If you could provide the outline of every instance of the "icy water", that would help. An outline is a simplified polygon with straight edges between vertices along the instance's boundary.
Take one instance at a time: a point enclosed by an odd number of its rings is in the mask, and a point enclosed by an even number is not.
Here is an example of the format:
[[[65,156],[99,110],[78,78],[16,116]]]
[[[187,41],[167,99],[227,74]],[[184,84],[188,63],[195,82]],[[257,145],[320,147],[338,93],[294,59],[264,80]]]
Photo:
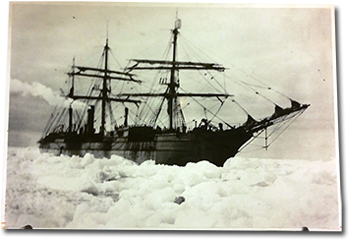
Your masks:
[[[189,163],[184,167],[157,165],[151,160],[139,165],[117,156],[107,159],[97,159],[90,155],[83,157],[52,156],[48,154],[40,154],[36,148],[8,148],[5,219],[7,228],[19,228],[30,223],[33,228],[98,229],[224,229],[228,230],[257,229],[276,229],[299,230],[305,225],[311,230],[339,230],[339,210],[338,201],[337,166],[335,160],[321,161],[289,160],[242,158],[238,156],[227,161],[223,167],[218,167],[204,160],[198,163]]]

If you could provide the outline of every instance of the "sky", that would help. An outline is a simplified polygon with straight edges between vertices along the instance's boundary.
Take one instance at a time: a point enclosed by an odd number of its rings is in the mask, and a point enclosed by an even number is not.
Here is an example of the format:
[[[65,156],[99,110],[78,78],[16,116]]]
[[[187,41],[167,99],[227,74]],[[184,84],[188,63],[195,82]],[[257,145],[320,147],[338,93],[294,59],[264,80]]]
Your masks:
[[[167,4],[127,5],[74,3],[76,4],[13,3],[10,7],[10,70],[9,137],[8,142],[10,146],[32,146],[39,139],[56,102],[55,98],[67,79],[67,75],[74,56],[78,65],[96,66],[108,34],[109,44],[120,65],[125,66],[130,58],[147,58],[158,59],[162,57],[167,45],[177,12],[182,24],[180,40],[184,40],[184,45],[178,45],[186,48],[190,46],[199,51],[204,60],[217,62],[229,67],[225,76],[227,90],[234,93],[240,101],[255,117],[266,116],[267,111],[273,112],[273,104],[266,108],[263,100],[254,101],[244,95],[238,95],[239,87],[228,79],[232,76],[242,78],[246,75],[253,75],[268,85],[286,95],[303,103],[308,103],[312,106],[281,135],[268,151],[253,152],[244,154],[275,158],[329,159],[335,156],[334,91],[334,49],[332,43],[332,10],[328,8],[316,8],[256,7],[244,8],[231,5],[201,5]],[[179,58],[185,59],[189,58],[189,53],[179,50]],[[227,116],[233,115],[230,111],[237,110],[228,104]],[[189,90],[201,84],[197,82],[189,83]],[[277,101],[286,107],[289,105],[278,97]]]

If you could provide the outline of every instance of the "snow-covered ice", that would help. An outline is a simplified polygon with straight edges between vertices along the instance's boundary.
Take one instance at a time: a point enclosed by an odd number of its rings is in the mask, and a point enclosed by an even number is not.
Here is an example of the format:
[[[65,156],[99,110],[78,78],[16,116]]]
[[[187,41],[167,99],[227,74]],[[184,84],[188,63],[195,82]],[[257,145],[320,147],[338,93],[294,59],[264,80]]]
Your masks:
[[[30,223],[34,228],[97,229],[223,229],[227,230],[248,229],[276,229],[299,230],[305,225],[311,230],[340,230],[340,224],[337,164],[335,160],[319,161],[262,159],[246,158],[237,156],[228,160],[223,167],[218,167],[204,160],[197,163],[188,163],[185,167],[157,165],[151,160],[138,165],[121,157],[113,156],[109,159],[98,159],[88,154],[84,157],[53,156],[48,154],[40,154],[36,148],[10,148],[8,150],[5,219],[7,228],[19,228]]]

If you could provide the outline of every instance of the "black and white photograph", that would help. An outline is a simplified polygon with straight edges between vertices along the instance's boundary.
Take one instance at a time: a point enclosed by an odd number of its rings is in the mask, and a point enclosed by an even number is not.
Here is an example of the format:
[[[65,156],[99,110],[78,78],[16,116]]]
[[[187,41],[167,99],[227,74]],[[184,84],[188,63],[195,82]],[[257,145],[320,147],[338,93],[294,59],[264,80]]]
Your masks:
[[[152,230],[329,231],[342,232],[342,205],[341,200],[337,97],[335,9],[333,5],[268,5],[256,4],[69,2],[9,2],[8,63],[8,121],[6,161],[2,228],[9,229]]]

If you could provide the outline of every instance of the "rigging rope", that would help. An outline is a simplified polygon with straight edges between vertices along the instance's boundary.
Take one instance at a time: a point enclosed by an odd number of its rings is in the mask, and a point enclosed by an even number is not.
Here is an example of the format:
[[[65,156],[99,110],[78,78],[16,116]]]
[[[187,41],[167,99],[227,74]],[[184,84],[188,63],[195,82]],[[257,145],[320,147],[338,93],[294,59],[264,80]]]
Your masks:
[[[288,96],[275,89],[273,89],[266,84],[262,81],[256,77],[251,74],[249,74],[245,71],[239,68],[235,65],[231,64],[230,66],[236,69],[242,73],[246,76],[249,77],[254,80],[267,87],[268,90],[272,90],[284,97],[288,98],[288,99],[292,100],[293,99]],[[225,62],[223,63],[228,63],[231,61],[228,61],[223,58],[215,53],[214,53],[208,49],[203,47],[204,46],[199,47],[200,45],[201,44],[194,45],[184,36],[182,34],[182,38],[187,41],[185,42],[192,46],[200,52],[205,56],[211,59],[212,57],[205,53],[208,52],[209,52],[213,54],[213,56],[216,56],[223,61]],[[244,83],[248,85],[254,86],[253,84],[250,84],[241,80]],[[274,102],[264,96],[260,94],[262,96],[269,100],[271,102],[275,104]],[[207,51],[203,51],[204,48]],[[255,84],[255,87],[259,87],[257,86]],[[262,87],[260,86],[260,88],[264,88]],[[253,90],[256,92],[258,91]]]
[[[252,116],[248,113],[248,111],[244,109],[246,108],[244,108],[239,104],[237,100],[232,100],[232,102],[236,103],[246,114],[246,115],[250,116],[248,115]]]
[[[156,115],[151,116],[149,123],[152,126],[154,126],[156,123],[158,119],[159,115],[161,112],[163,104],[165,100],[165,98],[162,98],[160,105],[157,110],[155,114]]]
[[[116,62],[120,69],[123,69],[119,62],[115,56],[111,48],[110,51],[111,55]]]
[[[296,115],[295,115],[293,119],[292,118],[290,122],[286,127],[286,128],[281,131],[283,132],[281,132],[271,141],[269,145],[266,146],[268,147],[283,133],[297,118],[299,118],[299,117],[305,110],[305,109],[301,111]]]
[[[112,109],[111,104],[110,102],[107,102],[107,104],[109,111],[110,119],[110,123],[111,127],[117,126],[117,123],[114,117]]]
[[[265,131],[263,130],[259,130],[261,131],[257,132],[256,136],[254,136],[247,142],[242,146],[241,147],[238,151],[237,153],[242,152],[242,150],[244,150],[248,145],[249,147],[249,144],[253,141]]]
[[[222,86],[220,82],[215,78],[216,77],[212,75],[210,71],[206,71],[206,72],[203,77],[203,74],[202,76],[201,70],[197,70],[197,72],[199,72],[202,78],[216,90],[216,91],[221,92],[221,91],[216,88],[211,82],[204,77],[205,75],[209,74],[211,78],[210,79],[215,81],[224,92],[227,93],[227,92],[226,88]],[[198,62],[201,62],[201,60],[199,56],[195,54],[195,53],[193,50],[195,58]],[[183,48],[187,56],[189,56],[189,55],[186,48],[185,47]],[[180,42],[181,47],[182,46],[182,42]],[[185,46],[184,44],[183,46]]]
[[[190,97],[190,98],[192,99],[203,108],[207,108],[195,99],[196,98]],[[211,110],[207,109],[205,110],[209,111],[212,115],[215,115]],[[224,122],[225,122],[223,119],[217,116],[215,117]],[[180,87],[180,89],[186,93],[186,91],[182,90],[184,89]]]

